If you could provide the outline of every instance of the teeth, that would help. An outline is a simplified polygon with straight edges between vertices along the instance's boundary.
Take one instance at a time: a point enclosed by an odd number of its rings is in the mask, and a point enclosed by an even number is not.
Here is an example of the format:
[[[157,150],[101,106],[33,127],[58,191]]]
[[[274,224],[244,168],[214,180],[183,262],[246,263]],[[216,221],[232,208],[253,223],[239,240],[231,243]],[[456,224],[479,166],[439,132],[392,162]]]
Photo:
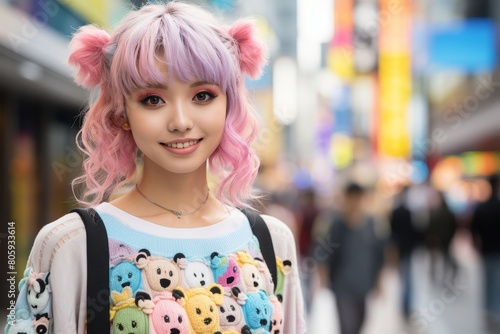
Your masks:
[[[176,148],[186,148],[196,144],[199,141],[195,140],[197,141],[193,141],[182,143],[168,143],[165,145],[171,147]]]

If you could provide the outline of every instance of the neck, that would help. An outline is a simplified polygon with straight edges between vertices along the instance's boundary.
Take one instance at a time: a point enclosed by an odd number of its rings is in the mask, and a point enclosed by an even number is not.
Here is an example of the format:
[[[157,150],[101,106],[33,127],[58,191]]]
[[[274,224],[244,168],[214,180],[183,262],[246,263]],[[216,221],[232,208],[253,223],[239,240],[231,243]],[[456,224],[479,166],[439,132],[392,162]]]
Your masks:
[[[206,168],[205,164],[196,170],[190,173],[180,174],[166,172],[163,169],[159,170],[145,163],[144,167],[143,176],[138,186],[143,194],[160,205],[173,210],[184,212],[193,210],[199,207],[206,200],[209,189],[207,183]]]

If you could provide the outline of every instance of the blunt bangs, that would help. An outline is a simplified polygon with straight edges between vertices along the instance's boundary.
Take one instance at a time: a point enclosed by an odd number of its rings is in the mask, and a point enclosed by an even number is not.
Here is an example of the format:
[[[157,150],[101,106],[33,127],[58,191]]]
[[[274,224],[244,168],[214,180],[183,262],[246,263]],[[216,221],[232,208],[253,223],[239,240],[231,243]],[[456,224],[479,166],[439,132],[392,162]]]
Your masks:
[[[197,23],[195,19],[188,20],[184,17],[179,17],[172,13],[166,13],[162,7],[161,15],[153,12],[148,21],[143,19],[140,23],[134,22],[135,28],[131,30],[124,29],[123,36],[118,36],[116,43],[117,47],[112,59],[112,86],[124,96],[129,96],[135,89],[167,84],[173,79],[172,74],[180,81],[187,82],[194,80],[206,81],[218,85],[225,93],[231,87],[235,86],[238,68],[228,47],[223,41],[223,37],[214,38],[213,28],[201,20]],[[168,77],[164,77],[159,70],[159,63],[165,63],[168,70]]]

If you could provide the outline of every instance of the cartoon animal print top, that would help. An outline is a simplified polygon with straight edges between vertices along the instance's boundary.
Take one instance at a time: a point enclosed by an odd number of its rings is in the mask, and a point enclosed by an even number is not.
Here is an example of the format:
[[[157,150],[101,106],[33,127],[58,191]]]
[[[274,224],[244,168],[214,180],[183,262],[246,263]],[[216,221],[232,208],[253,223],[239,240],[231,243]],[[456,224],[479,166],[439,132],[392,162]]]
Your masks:
[[[178,334],[283,333],[283,282],[291,266],[290,261],[277,258],[278,280],[275,290],[269,270],[262,258],[257,239],[252,233],[246,217],[240,213],[235,216],[247,222],[228,225],[228,234],[214,238],[190,238],[186,239],[161,237],[153,231],[149,234],[134,229],[134,224],[128,225],[113,215],[98,211],[107,229],[110,255],[110,324],[113,334],[171,333]],[[52,333],[51,325],[52,317],[50,304],[51,292],[50,273],[35,273],[28,269],[20,285],[20,294],[16,305],[17,319],[7,327],[6,333]]]

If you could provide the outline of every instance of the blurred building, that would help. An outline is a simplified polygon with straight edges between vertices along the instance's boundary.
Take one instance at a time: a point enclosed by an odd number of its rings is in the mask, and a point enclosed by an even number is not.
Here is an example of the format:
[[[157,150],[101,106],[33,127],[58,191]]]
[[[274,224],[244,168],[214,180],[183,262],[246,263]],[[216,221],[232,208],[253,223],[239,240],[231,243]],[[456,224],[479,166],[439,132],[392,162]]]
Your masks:
[[[500,20],[500,2],[492,0],[254,0],[193,0],[229,20],[249,15],[254,17],[270,51],[269,63],[261,79],[247,82],[262,120],[261,131],[255,144],[264,166],[258,183],[269,190],[315,187],[321,194],[327,194],[348,178],[390,194],[402,184],[430,182],[449,194],[448,198],[456,212],[466,214],[475,202],[487,197],[488,190],[482,177],[500,171],[500,77],[498,67],[498,27]],[[81,25],[91,22],[110,28],[128,10],[145,2],[138,0],[0,0],[0,154],[1,158],[0,221],[16,223],[17,271],[22,271],[35,234],[45,224],[64,214],[75,204],[69,183],[80,171],[82,158],[75,146],[75,137],[81,121],[79,116],[88,98],[87,92],[73,84],[70,70],[66,63],[69,38]],[[6,255],[5,228],[0,233],[0,252]],[[5,276],[0,276],[0,286],[4,288]],[[6,258],[2,256],[2,267],[6,269]]]

